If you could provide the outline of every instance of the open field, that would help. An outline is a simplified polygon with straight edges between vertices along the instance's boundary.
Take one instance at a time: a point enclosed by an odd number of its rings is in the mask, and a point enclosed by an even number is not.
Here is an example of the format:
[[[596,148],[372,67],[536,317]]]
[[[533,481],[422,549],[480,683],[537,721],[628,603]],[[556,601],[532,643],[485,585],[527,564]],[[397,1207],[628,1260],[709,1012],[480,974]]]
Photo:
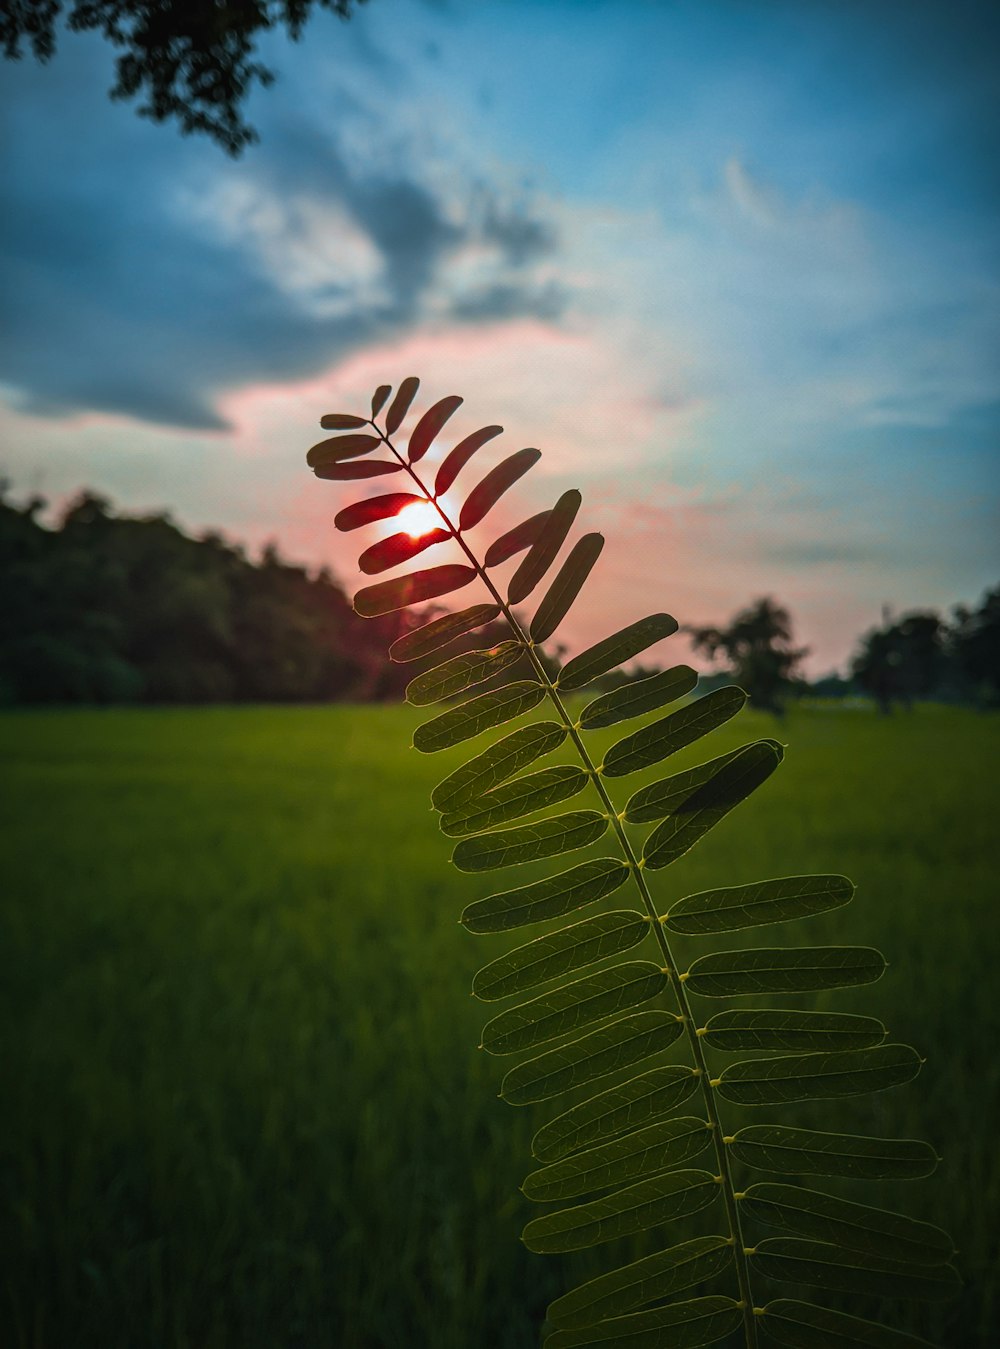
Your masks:
[[[428,790],[463,754],[425,758],[405,748],[417,716],[406,708],[339,708],[6,713],[0,720],[5,874],[0,935],[4,1102],[0,1149],[3,1206],[0,1344],[35,1349],[528,1349],[536,1344],[546,1301],[607,1257],[559,1261],[527,1254],[517,1237],[531,1207],[516,1189],[528,1168],[529,1137],[546,1112],[515,1111],[495,1097],[503,1064],[475,1050],[485,1010],[467,995],[472,972],[501,945],[468,935],[455,921],[465,902],[510,883],[458,875],[428,807]],[[890,1315],[951,1349],[988,1345],[1000,1317],[996,1260],[1000,1190],[996,865],[1000,718],[930,707],[882,722],[864,711],[796,709],[784,725],[747,713],[683,760],[691,763],[763,734],[791,745],[777,776],[683,861],[654,878],[662,902],[699,888],[803,871],[844,871],[859,884],[855,904],[796,928],[791,940],[872,943],[887,952],[892,968],[879,984],[838,997],[837,1008],[875,1013],[929,1058],[916,1083],[838,1109],[838,1128],[931,1138],[945,1159],[935,1177],[881,1193],[885,1202],[950,1228],[961,1250],[964,1295],[943,1307],[894,1305]]]

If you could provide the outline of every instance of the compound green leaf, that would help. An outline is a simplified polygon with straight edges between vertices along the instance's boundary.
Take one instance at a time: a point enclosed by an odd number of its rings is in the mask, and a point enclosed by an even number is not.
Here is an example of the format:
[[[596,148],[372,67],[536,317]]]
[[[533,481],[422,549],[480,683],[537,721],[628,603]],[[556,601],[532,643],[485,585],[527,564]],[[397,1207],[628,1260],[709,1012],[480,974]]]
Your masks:
[[[748,701],[746,693],[735,686],[727,686],[714,691],[679,710],[640,729],[612,746],[605,756],[601,771],[607,777],[623,776],[656,763],[697,740],[736,715]]]
[[[309,449],[306,456],[307,465],[313,468],[340,463],[366,454],[381,443],[379,437],[371,434],[354,434],[334,437],[318,442]]]
[[[889,1297],[908,1297],[929,1300],[950,1297],[959,1291],[961,1285],[955,1270],[951,1265],[916,1265],[888,1257],[850,1251],[826,1242],[780,1237],[768,1239],[758,1244],[751,1257],[751,1265],[769,1278],[826,1289]]]
[[[358,428],[368,425],[368,419],[353,414],[341,413],[324,414],[320,420],[320,426],[326,430],[341,430]]]
[[[893,1139],[848,1135],[773,1125],[743,1127],[730,1141],[731,1153],[742,1162],[756,1169],[786,1174],[808,1174],[872,1180],[921,1178],[936,1169],[938,1158],[929,1143],[914,1139]]]
[[[419,571],[365,588],[357,592],[354,599],[355,612],[364,617],[372,617],[402,609],[419,602],[437,597],[463,587],[475,579],[477,574],[474,568],[460,564],[448,564]]]
[[[346,462],[330,462],[317,465],[313,470],[316,477],[323,480],[348,481],[364,479],[402,471],[403,465],[395,461],[366,459]]]
[[[774,1340],[793,1349],[935,1349],[928,1341],[854,1316],[798,1301],[780,1299],[769,1303],[764,1309],[759,1322]],[[546,1346],[553,1345],[550,1338]]]
[[[477,736],[487,730],[516,718],[537,706],[545,696],[545,687],[531,680],[521,680],[476,696],[421,725],[414,731],[413,744],[422,753],[437,752]]]
[[[401,532],[378,541],[362,553],[359,559],[359,569],[366,574],[376,574],[409,561],[433,545],[448,540],[452,535],[445,529],[433,529],[417,537]]]
[[[391,435],[396,431],[404,419],[419,388],[419,378],[410,376],[404,379],[399,387],[393,400],[386,414],[385,422],[386,434]]]
[[[459,837],[478,833],[569,799],[578,794],[586,787],[590,779],[583,769],[570,765],[557,765],[513,780],[460,808],[443,816],[440,822],[441,831],[448,836]]]
[[[543,598],[531,622],[529,631],[532,640],[537,643],[543,642],[553,635],[580,592],[604,546],[604,537],[596,532],[585,535],[578,540]]]
[[[644,845],[642,856],[646,867],[652,871],[669,865],[685,854],[738,805],[767,780],[781,762],[783,751],[775,751],[767,742],[759,742],[740,751],[705,784],[694,792],[654,829]]]
[[[431,796],[433,807],[442,812],[453,812],[490,791],[525,767],[560,746],[568,733],[565,726],[552,722],[538,722],[520,728],[501,739],[454,771],[433,789]]]
[[[514,1053],[566,1035],[640,1005],[654,997],[666,987],[667,977],[660,967],[648,961],[631,961],[602,970],[550,991],[504,1012],[489,1021],[482,1030],[482,1048],[495,1055]]]
[[[548,512],[537,537],[529,552],[512,577],[508,589],[508,601],[512,604],[521,603],[535,588],[554,561],[572,526],[582,500],[581,494],[575,489],[566,492],[561,496],[552,510]]]
[[[500,606],[493,604],[479,604],[459,611],[446,614],[396,640],[389,649],[390,659],[399,664],[423,658],[449,644],[458,637],[496,619],[500,612]]]
[[[464,839],[456,845],[452,860],[459,870],[467,872],[482,872],[525,863],[559,855],[588,846],[602,836],[608,828],[609,820],[605,814],[586,809],[545,818],[533,823]]]
[[[635,911],[623,910],[602,913],[540,937],[499,957],[477,972],[473,980],[472,991],[480,1000],[493,1001],[536,986],[634,947],[648,935],[650,924],[645,915]]]
[[[579,689],[642,652],[650,646],[678,631],[678,623],[672,616],[660,613],[649,616],[622,629],[576,656],[563,667],[558,678],[558,687],[564,691]]]
[[[737,1328],[742,1318],[739,1304],[724,1296],[710,1296],[677,1303],[634,1314],[611,1318],[586,1328],[557,1331],[545,1341],[545,1349],[582,1349],[586,1346],[609,1349],[695,1349],[720,1342]]]
[[[635,1132],[575,1155],[529,1174],[522,1187],[525,1196],[537,1202],[551,1202],[572,1199],[591,1192],[624,1184],[647,1175],[678,1167],[705,1151],[712,1142],[711,1125],[694,1116],[659,1121]]]
[[[584,708],[580,716],[580,725],[586,731],[610,726],[655,710],[689,693],[698,682],[698,674],[688,666],[681,665],[643,679],[633,680],[595,699]]]
[[[451,450],[441,464],[436,475],[434,490],[435,497],[439,498],[448,491],[467,462],[481,447],[503,432],[502,426],[492,425],[480,429],[466,437]]]
[[[498,674],[516,663],[524,653],[524,646],[516,640],[507,640],[489,649],[464,652],[416,676],[406,687],[406,700],[413,705],[424,706],[454,696]]]
[[[900,1214],[847,1201],[828,1194],[791,1185],[759,1183],[750,1187],[739,1200],[741,1208],[751,1217],[770,1227],[815,1240],[831,1242],[864,1253],[929,1266],[944,1264],[953,1255],[953,1245],[948,1235],[936,1227]]]
[[[518,1065],[506,1074],[501,1085],[501,1096],[512,1105],[523,1105],[550,1098],[632,1065],[660,1052],[673,1043],[682,1034],[682,1023],[675,1015],[661,1011],[651,1011],[628,1016],[605,1026],[580,1039],[558,1047]],[[600,1110],[596,1118],[591,1118],[589,1127],[582,1118],[566,1124],[560,1136],[578,1140],[571,1146],[582,1146],[605,1135],[594,1130],[609,1122],[606,1112]],[[536,1147],[547,1129],[542,1129],[533,1141],[533,1152],[543,1160],[555,1159],[564,1152],[553,1152],[545,1157]],[[638,1096],[643,1078],[625,1085],[635,1087]],[[555,1131],[547,1136],[555,1144]],[[560,1118],[567,1120],[572,1111]]]
[[[472,491],[461,508],[459,524],[462,531],[470,530],[482,520],[504,493],[528,471],[541,458],[541,452],[534,448],[525,448],[508,457],[490,471]]]
[[[719,1184],[709,1172],[698,1170],[680,1170],[645,1179],[634,1185],[587,1203],[543,1215],[529,1222],[522,1233],[522,1239],[529,1250],[539,1253],[553,1253],[582,1249],[649,1229],[694,1213],[710,1204],[720,1193]]]
[[[419,420],[411,433],[408,444],[408,458],[411,463],[415,463],[423,457],[447,421],[464,401],[460,396],[448,396],[434,404]]]
[[[828,1099],[864,1094],[889,1088],[911,1080],[919,1071],[922,1062],[911,1046],[893,1044],[861,1050],[806,1054],[741,1062],[725,1069],[717,1083],[719,1094],[726,1099],[744,1105],[757,1106],[813,1099]]]
[[[717,771],[730,762],[742,751],[750,747],[746,745],[692,768],[657,781],[635,792],[626,803],[624,818],[627,823],[636,824],[657,821],[671,814],[695,791],[711,780]],[[765,739],[751,743],[771,746],[777,752],[784,748],[776,741]]]
[[[879,1020],[861,1015],[780,1009],[776,1010],[729,1010],[712,1016],[704,1029],[704,1043],[719,1050],[734,1051],[750,1049],[808,1051],[863,1049],[880,1044],[886,1036],[886,1028]]]
[[[426,504],[426,498],[412,493],[389,493],[354,503],[338,512],[334,519],[335,528],[346,533],[370,523],[396,516],[408,506],[416,504]]]
[[[542,1127],[532,1140],[532,1154],[541,1161],[555,1161],[589,1145],[644,1126],[651,1121],[671,1113],[694,1093],[698,1085],[698,1075],[692,1067],[671,1065],[659,1068],[614,1086],[561,1114]],[[682,1034],[683,1024],[677,1017],[665,1012],[645,1012],[615,1023],[614,1027],[597,1032],[597,1036],[608,1036],[611,1030],[618,1030],[618,1043],[630,1053],[608,1071],[628,1066],[668,1047]],[[630,1056],[637,1044],[638,1052]]]
[[[860,985],[876,981],[884,972],[886,965],[883,955],[872,947],[831,947],[762,948],[714,953],[696,960],[683,978],[689,991],[710,997],[741,996],[762,993],[791,993]]]
[[[746,885],[710,890],[680,899],[672,906],[663,922],[668,929],[688,935],[698,935],[737,930],[811,916],[847,904],[853,896],[855,888],[851,881],[840,875],[809,875],[773,879]]]
[[[573,922],[493,959],[475,978],[472,991],[485,1000],[522,999],[486,1025],[482,1047],[501,1055],[523,1050],[534,1056],[505,1073],[501,1094],[515,1105],[544,1100],[605,1078],[605,1088],[540,1128],[533,1146],[542,1163],[525,1181],[525,1194],[546,1203],[577,1203],[529,1223],[524,1240],[536,1250],[570,1250],[639,1233],[709,1204],[722,1187],[712,1171],[684,1171],[714,1137],[705,1120],[673,1117],[677,1104],[697,1090],[698,1070],[663,1063],[685,1026],[658,996],[670,982],[659,962],[627,960],[653,927],[645,913],[621,909]],[[433,793],[460,867],[473,872],[531,861],[589,845],[615,823],[655,823],[640,864],[651,871],[680,857],[772,772],[784,753],[778,741],[764,739],[635,792],[624,810],[549,812],[582,791],[594,775],[587,763],[523,772],[576,732],[550,721],[520,726],[449,774]],[[755,1185],[737,1197],[747,1218],[778,1229],[745,1253],[760,1274],[875,1297],[950,1293],[956,1284],[948,1238],[930,1225],[786,1184]],[[759,1006],[723,1012],[697,1031],[706,1049],[754,1056],[717,1073],[710,1089],[741,1107],[840,1097],[896,1085],[919,1071],[919,1058],[909,1046],[886,1045],[884,1025],[872,1017]],[[707,1238],[646,1257],[557,1300],[549,1349],[591,1344],[648,1349],[714,1343],[736,1331],[748,1308],[724,1297],[662,1304],[745,1256],[723,1238]],[[464,696],[417,731],[414,744],[426,752],[454,745],[520,715],[528,722],[548,687],[532,678],[493,688],[526,668],[523,641],[497,642],[491,631],[483,651],[461,653],[412,679],[407,696],[416,706]],[[736,715],[747,699],[741,689],[722,689],[664,718],[658,710],[692,691],[695,672],[681,666],[616,688],[591,700],[576,725],[587,732],[654,715],[658,718],[610,748],[600,771],[610,780],[657,763]],[[881,1181],[926,1174],[937,1159],[926,1143],[763,1124],[724,1139],[734,1162],[782,1177],[827,1176]],[[735,998],[837,988],[871,982],[885,969],[881,954],[869,948],[797,948],[718,952],[695,962],[682,978],[691,994]],[[854,888],[842,876],[787,877],[690,895],[672,904],[661,924],[686,936],[730,931],[822,913],[849,901]],[[410,376],[395,393],[381,385],[372,400],[372,422],[350,413],[328,413],[320,423],[331,437],[313,446],[307,458],[317,477],[348,482],[406,469],[389,440],[409,415],[420,381]],[[607,857],[472,903],[461,920],[472,931],[508,931],[529,923],[555,921],[618,890],[635,866]],[[567,491],[555,506],[508,530],[486,550],[487,566],[513,562],[508,603],[520,605],[555,565],[579,511],[580,494]],[[822,1349],[859,1345],[897,1349],[920,1342],[853,1317],[782,1299],[753,1316],[770,1339]],[[361,570],[374,577],[475,526],[540,456],[529,448],[497,465],[468,495],[457,526],[377,540],[362,553]],[[670,616],[655,615],[629,626],[566,664],[556,686],[571,693],[678,630]],[[360,590],[356,611],[372,618],[443,596],[485,573],[477,564],[431,568]],[[434,491],[391,492],[340,510],[336,527],[352,530],[449,491],[471,457],[501,431],[487,426],[443,456]],[[604,545],[599,534],[581,538],[554,577],[528,628],[533,644],[549,640],[575,601]],[[444,616],[393,644],[394,660],[425,658],[505,611],[499,602]],[[409,439],[409,462],[421,461],[463,400],[441,399],[417,420]],[[369,434],[387,404],[386,435]],[[665,1065],[621,1082],[647,1060]]]
[[[587,1282],[555,1300],[548,1308],[547,1319],[557,1327],[585,1326],[671,1296],[699,1284],[720,1273],[732,1263],[733,1253],[730,1240],[722,1236],[703,1236],[680,1243]]]
[[[498,538],[487,550],[484,561],[486,567],[490,568],[500,565],[516,554],[533,545],[550,514],[550,511],[543,511],[522,522]]]
[[[545,1340],[545,1349],[584,1349],[588,1345],[598,1349],[692,1349],[717,1343],[727,1338],[740,1324],[742,1315],[739,1304],[725,1296],[709,1296],[675,1303],[632,1314],[612,1317],[584,1327],[558,1330]]]
[[[492,895],[467,906],[460,921],[470,932],[479,933],[506,931],[563,915],[594,903],[619,889],[629,877],[629,868],[618,859],[603,858],[588,861],[559,874],[506,892]]]

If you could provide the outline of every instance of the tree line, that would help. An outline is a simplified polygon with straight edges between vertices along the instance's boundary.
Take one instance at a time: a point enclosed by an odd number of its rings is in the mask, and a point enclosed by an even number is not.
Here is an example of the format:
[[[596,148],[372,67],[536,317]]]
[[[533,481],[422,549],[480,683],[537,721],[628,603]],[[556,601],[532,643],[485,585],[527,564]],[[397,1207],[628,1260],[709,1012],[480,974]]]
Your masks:
[[[384,661],[385,646],[401,633],[392,616],[368,622],[357,619],[343,590],[326,569],[314,574],[282,558],[273,545],[256,562],[216,531],[192,539],[165,514],[134,517],[116,514],[105,497],[84,491],[62,512],[56,528],[46,528],[38,518],[46,503],[37,498],[20,507],[3,498],[0,505],[0,701],[11,703],[68,703],[376,700],[401,696],[406,671]]]
[[[910,709],[918,699],[933,699],[974,704],[984,708],[1000,708],[1000,588],[987,589],[976,606],[956,605],[949,619],[931,610],[912,611],[896,619],[884,608],[881,623],[861,636],[850,664],[850,676],[828,675],[809,684],[799,671],[808,649],[794,645],[790,613],[771,598],[763,598],[735,615],[726,627],[687,628],[694,648],[723,663],[723,669],[745,688],[756,706],[780,714],[788,698],[807,694],[841,697],[862,693],[872,696],[881,713],[890,714],[896,706]]]
[[[283,558],[273,544],[256,561],[217,531],[190,537],[165,512],[135,517],[117,513],[106,498],[86,490],[73,499],[50,528],[39,519],[47,504],[40,498],[16,505],[0,485],[0,703],[159,703],[398,700],[417,667],[387,663],[383,653],[412,621],[400,614],[364,621],[355,615],[345,591],[326,568],[313,573]],[[795,645],[789,613],[772,599],[760,599],[721,628],[688,628],[693,647],[716,662],[721,677],[737,679],[761,708],[779,712],[788,696],[811,691],[836,695],[864,689],[884,708],[935,695],[1000,706],[1000,590],[997,586],[974,608],[956,607],[950,620],[923,611],[884,622],[861,640],[851,680],[831,679],[809,686],[799,673],[806,650]],[[505,635],[498,623],[471,634],[456,648],[490,645]],[[434,617],[433,606],[423,612],[422,622]]]

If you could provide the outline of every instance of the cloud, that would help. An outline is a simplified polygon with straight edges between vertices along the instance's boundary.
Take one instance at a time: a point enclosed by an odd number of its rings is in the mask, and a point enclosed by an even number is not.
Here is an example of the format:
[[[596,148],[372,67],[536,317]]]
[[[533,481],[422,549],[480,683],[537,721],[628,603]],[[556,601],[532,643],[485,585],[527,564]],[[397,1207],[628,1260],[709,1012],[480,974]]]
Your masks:
[[[528,315],[555,317],[565,304],[565,293],[542,269],[560,245],[554,227],[522,193],[515,195],[460,162],[433,162],[406,145],[367,159],[359,153],[358,133],[321,132],[297,112],[291,96],[270,106],[264,144],[238,164],[222,160],[214,147],[184,142],[184,156],[166,130],[147,128],[130,116],[108,119],[98,58],[91,46],[74,79],[46,83],[47,72],[16,68],[6,86],[6,118],[20,121],[18,171],[11,178],[0,245],[0,281],[9,338],[0,351],[0,375],[21,409],[42,417],[97,411],[196,430],[222,430],[229,424],[219,410],[222,394],[263,381],[302,380],[360,349],[443,317],[469,325]],[[92,111],[103,132],[74,142],[78,155],[70,173],[54,172],[55,136]],[[462,285],[461,260],[475,254],[478,263]]]
[[[565,632],[577,644],[647,610],[671,607],[686,621],[719,621],[766,589],[790,603],[819,662],[830,663],[887,600],[901,607],[979,593],[993,558],[988,508],[995,491],[997,288],[982,206],[996,157],[983,152],[986,59],[964,104],[967,62],[955,60],[946,98],[922,43],[897,70],[884,26],[847,23],[835,8],[746,10],[721,29],[711,7],[600,7],[520,5],[430,9],[372,5],[324,38],[264,55],[280,78],[249,110],[264,140],[239,163],[105,102],[108,59],[92,41],[70,41],[50,68],[7,67],[0,111],[11,155],[0,234],[0,291],[6,309],[0,378],[19,412],[0,414],[6,472],[58,495],[87,482],[140,509],[169,504],[191,525],[221,524],[255,544],[275,534],[292,553],[351,574],[354,560],[330,530],[341,488],[315,482],[301,467],[321,411],[364,408],[375,384],[419,373],[427,399],[455,391],[466,398],[454,434],[497,420],[508,428],[493,454],[537,443],[544,459],[495,512],[498,531],[576,483],[585,489],[588,524],[609,534],[588,607],[572,613]]]

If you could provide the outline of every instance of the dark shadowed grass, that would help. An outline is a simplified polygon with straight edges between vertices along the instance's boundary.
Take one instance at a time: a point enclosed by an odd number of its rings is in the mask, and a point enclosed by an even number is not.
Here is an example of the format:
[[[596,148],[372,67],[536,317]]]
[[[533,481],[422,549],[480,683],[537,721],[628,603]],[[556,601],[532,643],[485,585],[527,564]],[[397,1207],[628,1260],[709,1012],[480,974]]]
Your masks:
[[[2,718],[4,874],[2,918],[3,1084],[1,1342],[32,1349],[168,1347],[527,1349],[536,1344],[545,1304],[574,1278],[609,1265],[603,1250],[560,1261],[527,1255],[517,1238],[530,1207],[516,1189],[529,1166],[529,1137],[547,1111],[514,1111],[495,1097],[504,1064],[475,1050],[485,1010],[467,995],[472,972],[503,943],[467,935],[455,921],[465,903],[517,879],[460,877],[427,804],[429,789],[463,754],[425,758],[405,748],[417,716],[406,709],[334,708],[8,714]],[[859,885],[853,906],[774,934],[774,940],[874,943],[892,962],[880,984],[836,997],[837,1008],[878,1014],[930,1060],[915,1084],[837,1108],[836,1128],[932,1138],[945,1160],[935,1178],[883,1191],[884,1201],[951,1229],[967,1290],[948,1306],[866,1308],[954,1347],[987,1345],[998,1312],[996,1262],[1000,1169],[997,1159],[996,764],[1000,722],[961,711],[927,708],[884,722],[860,711],[797,710],[783,726],[747,713],[683,763],[770,733],[791,744],[780,773],[689,856],[654,879],[663,908],[679,893],[799,871],[846,871]]]

